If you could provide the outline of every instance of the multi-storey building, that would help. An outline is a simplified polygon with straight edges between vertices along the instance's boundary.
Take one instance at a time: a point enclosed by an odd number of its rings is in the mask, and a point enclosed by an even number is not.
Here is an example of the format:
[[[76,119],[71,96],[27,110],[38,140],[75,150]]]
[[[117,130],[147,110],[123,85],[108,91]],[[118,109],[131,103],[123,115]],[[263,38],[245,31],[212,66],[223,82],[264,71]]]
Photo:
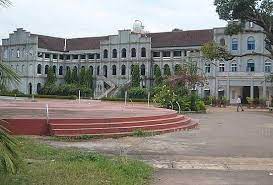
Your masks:
[[[11,66],[21,77],[21,84],[17,87],[11,85],[11,89],[18,89],[26,94],[30,94],[39,92],[44,84],[49,66],[53,66],[59,83],[63,83],[65,73],[68,68],[73,69],[90,68],[94,77],[94,95],[98,98],[115,94],[121,87],[130,83],[131,79],[131,66],[137,63],[140,67],[141,77],[141,86],[149,88],[153,82],[153,71],[155,64],[160,67],[162,74],[169,68],[173,75],[177,65],[182,65],[186,62],[197,62],[199,67],[203,70],[207,77],[207,82],[205,86],[197,88],[198,93],[202,96],[227,96],[233,104],[239,95],[255,98],[262,97],[269,97],[272,93],[272,84],[266,83],[266,75],[272,72],[272,62],[270,59],[258,54],[252,53],[268,53],[265,49],[264,35],[259,27],[253,24],[248,23],[246,31],[238,35],[228,36],[224,34],[224,28],[219,28],[203,30],[195,30],[187,31],[175,30],[171,32],[151,33],[145,33],[142,29],[142,25],[136,23],[133,30],[120,30],[117,35],[112,35],[100,37],[75,38],[69,39],[32,34],[20,28],[9,35],[9,38],[2,40],[2,56],[3,62]],[[207,61],[203,58],[200,50],[202,45],[210,41],[214,41],[226,46],[231,53],[239,56],[230,61]]]

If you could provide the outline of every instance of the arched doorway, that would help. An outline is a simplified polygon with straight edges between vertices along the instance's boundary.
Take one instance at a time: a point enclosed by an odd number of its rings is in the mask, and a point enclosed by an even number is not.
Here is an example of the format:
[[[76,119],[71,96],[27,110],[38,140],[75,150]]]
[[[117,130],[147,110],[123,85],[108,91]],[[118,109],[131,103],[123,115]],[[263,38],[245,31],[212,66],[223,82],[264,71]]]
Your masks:
[[[41,83],[38,83],[37,86],[37,94],[41,94],[42,86],[41,88]]]
[[[28,87],[29,91],[29,95],[30,94],[34,93],[31,91],[33,91],[32,87],[32,83],[29,83]]]

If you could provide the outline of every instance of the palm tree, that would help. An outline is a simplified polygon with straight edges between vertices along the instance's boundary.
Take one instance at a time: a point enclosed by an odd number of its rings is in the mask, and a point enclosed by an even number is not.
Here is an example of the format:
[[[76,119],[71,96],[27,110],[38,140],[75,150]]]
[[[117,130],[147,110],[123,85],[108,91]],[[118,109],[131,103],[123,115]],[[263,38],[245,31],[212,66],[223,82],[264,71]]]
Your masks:
[[[6,124],[6,122],[5,121],[0,119],[0,172],[5,173],[12,173],[12,174],[16,173],[18,168],[19,162],[19,158],[17,154],[17,142],[15,138],[8,134],[8,130],[3,127],[2,124]],[[13,70],[13,69],[6,65],[4,63],[0,61],[0,90],[5,88],[8,83],[12,82],[19,83],[20,78],[19,77]],[[7,7],[11,5],[11,1],[7,0],[0,0],[0,6],[5,7]]]
[[[17,151],[17,140],[11,136],[12,135],[7,134],[8,130],[4,128],[4,127],[0,125],[0,172],[4,173],[5,174],[9,173],[14,174],[17,172],[18,168],[20,162],[19,157],[16,151]],[[2,121],[2,123],[6,121],[0,120],[0,124]]]

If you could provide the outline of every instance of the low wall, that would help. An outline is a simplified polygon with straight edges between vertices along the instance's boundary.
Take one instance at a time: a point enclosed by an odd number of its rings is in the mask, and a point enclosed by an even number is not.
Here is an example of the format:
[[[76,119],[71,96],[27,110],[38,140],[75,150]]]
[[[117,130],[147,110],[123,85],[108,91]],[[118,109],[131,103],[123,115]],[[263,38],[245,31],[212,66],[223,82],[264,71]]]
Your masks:
[[[2,125],[10,131],[11,131],[11,134],[18,135],[48,135],[50,134],[48,125],[46,119],[4,119],[9,123],[3,123]]]

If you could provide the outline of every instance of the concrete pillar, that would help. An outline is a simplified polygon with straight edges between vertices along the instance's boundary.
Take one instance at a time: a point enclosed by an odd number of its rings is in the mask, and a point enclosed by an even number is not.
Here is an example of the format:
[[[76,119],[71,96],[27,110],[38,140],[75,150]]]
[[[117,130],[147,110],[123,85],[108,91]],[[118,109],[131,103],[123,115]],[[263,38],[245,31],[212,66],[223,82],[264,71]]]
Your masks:
[[[267,89],[266,84],[266,79],[265,79],[263,84],[262,95],[264,97],[266,97],[266,93]]]
[[[250,93],[250,98],[253,99],[254,97],[254,87],[253,78],[251,78],[251,82]]]

